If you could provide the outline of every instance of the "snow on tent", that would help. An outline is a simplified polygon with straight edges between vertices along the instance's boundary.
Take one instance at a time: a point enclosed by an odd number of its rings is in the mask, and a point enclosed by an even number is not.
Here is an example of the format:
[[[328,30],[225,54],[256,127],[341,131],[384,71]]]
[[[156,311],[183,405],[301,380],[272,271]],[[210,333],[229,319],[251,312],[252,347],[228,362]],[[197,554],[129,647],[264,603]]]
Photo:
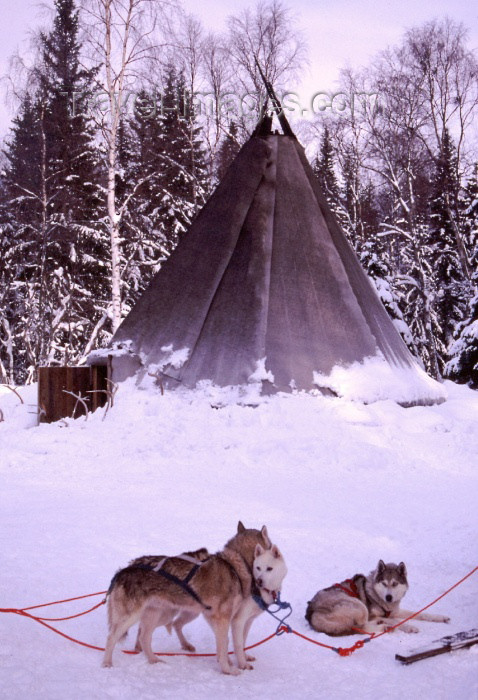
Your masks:
[[[222,181],[117,331],[106,353],[111,355],[113,380],[119,381],[137,372],[139,383],[148,372],[160,372],[162,380],[170,389],[179,386],[192,388],[206,380],[217,386],[258,384],[264,393],[298,390],[315,391],[366,401],[390,398],[407,405],[432,403],[445,399],[443,387],[426,375],[407,349],[328,206],[305,155],[288,124],[284,134],[270,133],[270,118],[266,117],[229,167]],[[102,360],[96,353],[89,361],[96,364]]]

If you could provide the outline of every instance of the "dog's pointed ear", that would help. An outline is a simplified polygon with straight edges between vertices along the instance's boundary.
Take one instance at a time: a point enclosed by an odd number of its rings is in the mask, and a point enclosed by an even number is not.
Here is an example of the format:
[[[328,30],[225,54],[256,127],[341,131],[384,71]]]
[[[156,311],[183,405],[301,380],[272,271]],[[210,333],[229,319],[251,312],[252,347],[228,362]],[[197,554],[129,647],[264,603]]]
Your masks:
[[[261,534],[266,544],[266,548],[270,549],[272,547],[272,543],[269,537],[266,525],[263,525],[263,526],[261,530]]]
[[[239,534],[245,531],[246,528],[245,527],[242,522],[243,521],[239,521],[237,527],[237,533]]]
[[[264,549],[258,542],[255,547],[254,558],[256,558],[263,554],[265,550]]]
[[[272,552],[273,557],[278,559],[283,557],[282,556],[281,553],[277,546],[277,545],[274,544],[272,547],[271,554]]]
[[[381,560],[379,560],[377,567],[377,573],[380,574],[384,571],[386,567],[384,562],[381,558]]]
[[[400,562],[398,566],[398,571],[399,575],[406,579],[407,577],[407,573],[406,564],[405,566],[404,562]]]

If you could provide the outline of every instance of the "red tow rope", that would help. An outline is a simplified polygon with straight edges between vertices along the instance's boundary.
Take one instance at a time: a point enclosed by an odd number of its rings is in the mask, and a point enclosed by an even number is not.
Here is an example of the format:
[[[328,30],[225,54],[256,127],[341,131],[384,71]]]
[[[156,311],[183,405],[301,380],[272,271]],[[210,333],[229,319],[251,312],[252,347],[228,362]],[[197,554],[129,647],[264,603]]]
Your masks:
[[[281,625],[277,631],[260,641],[247,647],[246,651],[261,645],[282,633],[291,633],[313,644],[333,651],[343,657],[349,656],[358,649],[362,649],[365,644],[390,632],[404,624],[429,608],[443,598],[478,571],[478,565],[456,583],[426,606],[395,625],[377,634],[372,634],[365,638],[357,640],[352,646],[347,648],[337,647],[322,643],[298,632],[286,625]],[[0,608],[0,613],[7,613],[16,614],[33,620],[72,642],[88,648],[104,652],[104,648],[89,644],[65,634],[48,623],[73,619],[90,613],[105,604],[106,598],[90,608],[79,613],[63,617],[52,618],[35,616],[28,611],[83,599],[100,595],[106,595],[107,591],[103,591],[85,595],[23,608]],[[154,652],[159,656],[216,657],[215,653],[164,652],[163,652]],[[127,654],[137,654],[137,651],[123,650]],[[365,632],[357,630],[360,634]]]

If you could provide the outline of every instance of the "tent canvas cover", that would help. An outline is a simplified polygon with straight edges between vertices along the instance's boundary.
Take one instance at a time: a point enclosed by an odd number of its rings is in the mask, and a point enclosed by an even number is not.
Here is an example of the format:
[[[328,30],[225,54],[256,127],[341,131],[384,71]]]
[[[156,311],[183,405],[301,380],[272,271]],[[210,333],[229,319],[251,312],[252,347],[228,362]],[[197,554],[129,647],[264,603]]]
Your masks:
[[[259,128],[238,153],[219,185],[117,331],[108,349],[90,355],[90,363],[101,362],[106,354],[112,357],[112,377],[116,382],[136,373],[140,384],[147,373],[158,372],[169,388],[181,386],[192,388],[206,381],[218,387],[256,385],[264,392],[316,391],[367,401],[390,398],[406,405],[434,403],[445,399],[444,387],[427,376],[405,345],[329,207],[304,152],[294,135],[273,133]]]

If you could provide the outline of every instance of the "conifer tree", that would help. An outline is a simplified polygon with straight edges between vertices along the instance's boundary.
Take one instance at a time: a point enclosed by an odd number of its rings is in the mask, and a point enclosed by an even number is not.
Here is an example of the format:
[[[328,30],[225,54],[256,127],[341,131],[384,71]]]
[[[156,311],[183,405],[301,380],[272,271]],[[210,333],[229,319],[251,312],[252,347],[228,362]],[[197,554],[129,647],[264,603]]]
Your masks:
[[[470,268],[472,272],[472,276],[476,277],[478,262],[477,252],[478,242],[478,163],[475,163],[473,176],[468,181],[464,187],[463,194],[460,204],[460,209],[462,213],[462,221],[461,225],[470,263]]]
[[[17,381],[27,381],[33,378],[34,368],[42,353],[46,324],[44,313],[47,303],[45,299],[47,292],[44,274],[48,235],[50,230],[48,221],[45,162],[44,110],[38,98],[26,92],[17,116],[13,121],[10,138],[6,141],[3,198],[1,211],[2,243],[3,253],[0,259],[0,275],[3,285],[1,311],[4,347],[9,343],[9,365],[13,361],[14,367],[9,369]]]
[[[332,208],[336,208],[339,200],[339,189],[337,179],[335,172],[335,164],[334,151],[329,128],[325,125],[322,134],[319,153],[317,154],[313,168],[315,174],[319,181],[329,204]]]
[[[91,91],[92,72],[81,69],[79,64],[78,17],[73,0],[56,0],[54,25],[50,33],[40,35],[40,54],[34,71],[35,87],[31,94],[25,95],[6,147],[5,190],[4,211],[10,219],[13,237],[22,254],[16,257],[22,296],[14,326],[23,326],[15,352],[17,368],[21,381],[32,377],[37,364],[78,360],[97,332],[98,317],[103,314],[106,289],[104,273],[106,254],[98,221],[102,192],[99,180],[94,134],[87,115],[87,104]]]
[[[48,183],[52,198],[50,215],[54,226],[53,237],[55,245],[53,265],[55,275],[59,278],[58,292],[68,298],[64,319],[55,338],[56,352],[68,360],[68,355],[78,356],[90,338],[89,333],[105,308],[108,290],[104,273],[108,258],[107,238],[99,220],[104,197],[103,189],[100,185],[97,147],[94,140],[94,129],[88,114],[96,69],[86,70],[80,66],[80,45],[78,41],[79,17],[74,0],[55,0],[56,12],[52,32],[41,37],[43,63],[40,73],[40,94],[46,108],[46,124]]]
[[[427,242],[428,238],[428,226],[418,218],[415,222],[413,235],[407,233],[401,242],[400,255],[401,266],[394,276],[395,285],[402,289],[401,304],[405,321],[411,330],[417,352],[427,370],[433,377],[437,378],[441,377],[440,352],[435,333],[438,323],[435,301],[436,295],[436,289],[431,261],[431,250]]]
[[[93,97],[92,86],[97,70],[86,70],[81,68],[79,60],[80,46],[78,42],[79,20],[74,0],[55,0],[56,14],[52,31],[46,35],[41,35],[42,55],[43,64],[40,69],[40,94],[46,105],[49,170],[53,181],[50,186],[61,190],[56,198],[55,207],[58,220],[65,229],[65,235],[71,235],[71,220],[74,228],[76,220],[90,221],[97,215],[97,209],[102,200],[102,194],[99,190],[97,173],[98,157],[94,141],[94,129],[88,116],[89,102]]]
[[[463,202],[464,210],[464,220],[463,224],[467,242],[472,253],[470,257],[470,265],[472,272],[472,282],[474,286],[474,294],[469,302],[467,318],[457,326],[455,340],[452,344],[450,350],[451,358],[446,367],[446,376],[459,383],[465,383],[474,389],[478,389],[478,166],[476,166],[474,176],[466,185]]]
[[[343,189],[339,184],[336,173],[336,162],[334,146],[331,134],[327,125],[325,125],[322,133],[319,150],[313,163],[313,171],[318,179],[325,197],[329,205],[337,220],[352,244],[356,241],[352,234],[352,230],[350,218],[347,211],[345,194]]]
[[[375,237],[371,237],[361,246],[360,257],[360,261],[364,269],[377,290],[378,295],[391,319],[406,345],[413,354],[417,357],[417,349],[410,329],[404,318],[403,314],[399,306],[399,301],[391,283],[392,279],[391,268],[386,256],[385,246],[381,238]]]
[[[447,348],[453,336],[453,332],[458,322],[462,320],[466,305],[465,281],[458,251],[456,229],[460,220],[457,213],[459,184],[457,173],[456,153],[449,132],[445,129],[441,148],[436,162],[434,178],[432,185],[428,242],[431,253],[431,263],[436,291],[434,302],[437,324],[435,331],[442,369],[446,358]]]
[[[178,75],[171,65],[167,70],[166,83],[162,98],[162,132],[161,177],[163,194],[159,212],[163,223],[165,235],[171,249],[175,247],[180,236],[186,229],[205,200],[207,192],[207,177],[204,157],[191,98],[188,93],[182,73]]]
[[[475,287],[475,294],[471,300],[469,307],[469,315],[466,321],[459,325],[457,329],[457,338],[450,348],[450,352],[451,358],[446,367],[446,376],[451,379],[459,383],[465,383],[474,389],[478,389],[478,274],[474,276]],[[478,248],[476,254],[478,257]]]
[[[123,242],[122,276],[124,309],[128,310],[149,282],[152,275],[171,252],[203,202],[206,194],[206,170],[199,132],[181,73],[177,74],[173,66],[168,66],[166,73],[166,84],[163,92],[142,90],[137,97],[131,118],[121,120],[118,136],[118,156],[116,186],[117,203],[122,209],[121,231]]]
[[[239,130],[235,122],[232,119],[229,124],[228,132],[221,142],[217,152],[216,161],[216,179],[220,182],[224,176],[229,166],[241,148],[238,141]]]
[[[166,237],[161,216],[161,203],[163,196],[162,172],[164,167],[163,156],[164,143],[162,126],[161,97],[158,93],[142,90],[137,97],[131,118],[121,120],[118,135],[118,157],[116,191],[118,203],[123,203],[134,193],[130,204],[125,208],[121,225],[121,230],[123,241],[123,298],[124,310],[128,310],[148,283],[152,275],[172,250]]]

